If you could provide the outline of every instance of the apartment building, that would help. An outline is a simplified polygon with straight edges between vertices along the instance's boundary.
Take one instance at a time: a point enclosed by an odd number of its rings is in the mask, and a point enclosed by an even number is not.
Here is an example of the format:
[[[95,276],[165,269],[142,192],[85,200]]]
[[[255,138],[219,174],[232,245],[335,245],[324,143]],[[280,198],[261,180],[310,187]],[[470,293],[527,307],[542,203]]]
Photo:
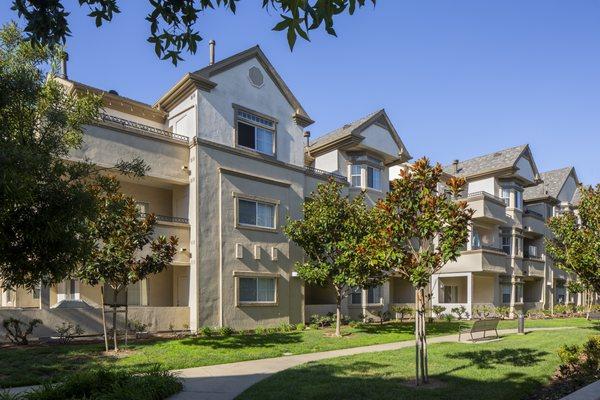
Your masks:
[[[301,218],[301,204],[319,184],[333,178],[344,184],[351,196],[364,190],[367,202],[372,205],[388,191],[390,181],[411,157],[385,110],[376,111],[312,141],[306,128],[314,122],[260,49],[256,46],[187,74],[152,105],[86,85],[63,76],[56,78],[72,92],[101,94],[104,110],[96,123],[85,128],[84,145],[70,154],[71,160],[88,160],[106,168],[120,161],[140,157],[152,168],[142,180],[119,176],[123,192],[135,198],[142,213],[154,213],[157,217],[156,235],[177,235],[180,249],[171,265],[163,272],[129,287],[127,299],[130,319],[152,324],[153,330],[194,329],[204,326],[228,326],[239,329],[306,321],[313,315],[335,311],[335,298],[332,289],[305,285],[294,272],[294,262],[303,260],[303,253],[281,231],[287,217]],[[549,215],[576,207],[578,179],[573,168],[539,174],[529,147],[525,145],[464,161],[458,161],[444,169],[447,174],[465,177],[469,184],[464,196],[475,212],[469,243],[457,261],[449,264],[432,278],[433,303],[451,307],[463,305],[470,311],[478,304],[507,305],[515,312],[571,301],[566,289],[567,275],[554,268],[544,253],[543,238],[549,234],[544,222]],[[66,320],[80,324],[88,333],[101,331],[100,290],[71,279],[51,287],[38,287],[32,293],[21,288],[0,294],[0,317],[40,318],[44,323],[39,335],[52,334],[55,326]],[[369,289],[356,288],[343,302],[343,313],[354,318],[392,309],[393,305],[414,305],[414,291],[409,282],[393,275],[383,286]]]
[[[576,206],[579,181],[573,167],[539,173],[529,145],[521,145],[463,161],[457,161],[443,169],[446,173],[465,178],[468,183],[462,197],[474,211],[473,220],[469,235],[469,240],[459,258],[454,262],[448,263],[432,280],[432,304],[444,306],[449,311],[455,307],[464,306],[471,315],[478,306],[509,306],[512,315],[534,309],[551,309],[554,304],[576,302],[581,300],[569,296],[565,286],[570,278],[565,272],[554,267],[551,258],[546,256],[544,239],[551,235],[546,224],[548,218],[565,210],[573,210]]]
[[[365,189],[370,202],[384,195],[388,187],[388,167],[408,160],[410,156],[385,112],[381,110],[309,143],[310,133],[305,130],[313,121],[262,51],[256,46],[192,72],[186,74],[166,93],[151,105],[74,81],[65,75],[56,78],[69,90],[78,93],[96,93],[103,97],[103,111],[99,121],[85,129],[84,145],[70,154],[71,160],[87,160],[104,167],[114,166],[118,161],[141,157],[151,168],[143,179],[119,177],[123,192],[135,198],[142,213],[154,213],[157,217],[156,235],[176,235],[179,239],[179,250],[172,264],[163,272],[129,287],[126,301],[129,306],[130,319],[152,324],[152,330],[166,330],[170,327],[196,329],[203,326],[228,326],[239,329],[306,321],[305,297],[314,298],[319,295],[305,287],[294,271],[294,263],[303,259],[303,252],[283,235],[282,227],[287,217],[301,218],[301,204],[319,184],[333,177],[346,185],[351,193]],[[75,321],[91,333],[100,329],[100,288],[88,286],[76,280],[68,280],[52,287],[41,287],[31,292],[22,289],[2,292],[0,317],[17,316],[42,319],[45,324],[40,334],[51,334],[54,326],[64,321]],[[364,301],[382,305],[386,288],[364,294]]]

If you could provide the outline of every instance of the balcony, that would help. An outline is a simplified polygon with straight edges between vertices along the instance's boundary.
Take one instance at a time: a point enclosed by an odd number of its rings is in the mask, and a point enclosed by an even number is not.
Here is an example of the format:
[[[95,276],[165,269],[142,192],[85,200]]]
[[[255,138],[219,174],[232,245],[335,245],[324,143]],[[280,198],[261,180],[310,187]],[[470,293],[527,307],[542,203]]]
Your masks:
[[[180,250],[176,253],[172,265],[178,265],[189,266],[190,258],[190,226],[187,218],[160,215],[156,215],[155,236],[167,236],[165,237],[176,236],[178,239],[178,248]]]
[[[468,204],[469,208],[474,209],[473,220],[496,225],[506,223],[506,215],[505,211],[506,205],[503,199],[486,192],[481,191],[468,194],[468,196],[464,199]]]
[[[343,176],[337,173],[323,170],[309,166],[304,166],[305,173],[312,176],[323,179],[327,179],[332,178],[340,183],[348,184],[348,180]]]
[[[459,257],[455,262],[448,263],[442,270],[444,272],[482,272],[507,273],[508,266],[509,264],[507,255],[499,249],[491,247],[483,247],[478,249],[463,251]]]
[[[532,210],[526,209],[523,215],[523,227],[524,233],[528,233],[534,236],[544,235],[547,231],[547,229],[544,216],[541,214]]]
[[[523,263],[522,270],[524,275],[535,277],[545,277],[545,262],[543,258],[539,257],[527,257],[523,259]]]

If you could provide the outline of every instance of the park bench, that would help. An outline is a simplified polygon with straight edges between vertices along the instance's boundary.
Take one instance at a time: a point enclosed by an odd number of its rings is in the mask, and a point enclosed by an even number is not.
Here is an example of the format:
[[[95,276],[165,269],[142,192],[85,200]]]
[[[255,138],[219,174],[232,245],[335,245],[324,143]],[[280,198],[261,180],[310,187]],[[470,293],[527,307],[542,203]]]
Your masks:
[[[497,338],[499,337],[497,329],[498,324],[500,319],[495,318],[493,319],[486,319],[476,320],[471,327],[459,330],[459,342],[462,334],[468,333],[470,336],[472,341],[474,340],[473,333],[483,332],[483,337],[486,338],[486,331],[494,331]]]
[[[600,321],[600,312],[596,311],[594,312],[590,312],[588,316],[588,320],[591,321]]]

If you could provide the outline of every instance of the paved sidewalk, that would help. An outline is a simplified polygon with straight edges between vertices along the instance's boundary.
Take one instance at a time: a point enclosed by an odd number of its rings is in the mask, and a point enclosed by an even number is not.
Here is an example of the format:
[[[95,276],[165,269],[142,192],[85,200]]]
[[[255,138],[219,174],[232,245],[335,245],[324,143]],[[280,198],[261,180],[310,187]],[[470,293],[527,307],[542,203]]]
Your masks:
[[[193,368],[175,371],[182,379],[184,386],[183,391],[169,399],[171,400],[232,400],[252,385],[280,371],[309,362],[331,358],[366,353],[393,350],[414,346],[414,340],[405,341],[322,352],[240,362]],[[428,338],[428,343],[458,342],[458,334],[442,336]],[[538,330],[572,329],[568,327],[558,327],[556,328],[534,328],[526,329],[526,332]],[[498,330],[499,335],[518,333],[516,329]]]
[[[409,340],[398,342],[350,348],[330,351],[295,355],[200,367],[173,371],[181,377],[184,385],[183,391],[168,400],[232,400],[252,385],[280,371],[309,362],[338,357],[366,353],[395,350],[414,346],[414,340]],[[428,338],[428,343],[458,342],[458,333],[453,335],[441,336]],[[9,388],[10,393],[23,393],[39,386]],[[573,329],[573,327],[550,327],[548,328],[530,328],[525,331]],[[518,333],[516,329],[498,330],[499,335],[513,334]]]

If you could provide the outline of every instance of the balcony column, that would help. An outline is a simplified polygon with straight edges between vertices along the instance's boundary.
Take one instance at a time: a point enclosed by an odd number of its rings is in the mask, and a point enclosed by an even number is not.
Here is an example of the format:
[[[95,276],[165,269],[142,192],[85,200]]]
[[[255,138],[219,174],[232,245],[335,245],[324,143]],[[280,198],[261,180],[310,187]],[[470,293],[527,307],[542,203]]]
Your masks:
[[[516,293],[516,279],[514,275],[511,278],[511,291],[510,310],[510,314],[513,318],[515,317],[515,313]]]
[[[437,275],[432,275],[431,280],[431,290],[432,294],[431,301],[431,305],[438,305],[439,303],[439,294],[440,290],[439,283],[439,276]]]
[[[473,273],[469,273],[468,275],[467,273],[467,305],[466,307],[471,316],[472,314],[472,308],[473,288]]]
[[[362,312],[365,322],[367,318],[367,314],[368,294],[368,290],[366,289],[362,289],[361,294],[361,304]]]
[[[392,311],[390,310],[391,298],[391,293],[390,286],[391,288],[390,282],[392,278],[390,277],[389,281],[384,282],[382,286],[382,292],[383,306],[382,310],[385,311]]]

